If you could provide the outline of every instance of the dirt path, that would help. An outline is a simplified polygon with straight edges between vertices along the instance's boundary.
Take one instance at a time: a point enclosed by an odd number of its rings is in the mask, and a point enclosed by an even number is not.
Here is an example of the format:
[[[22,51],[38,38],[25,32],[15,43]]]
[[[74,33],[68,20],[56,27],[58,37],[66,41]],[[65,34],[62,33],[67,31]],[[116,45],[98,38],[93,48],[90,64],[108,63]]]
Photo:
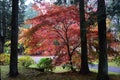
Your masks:
[[[108,71],[111,72],[120,73],[120,68],[118,67],[112,66],[108,66]],[[96,64],[94,65],[89,65],[89,68],[96,69],[98,69],[98,65]]]

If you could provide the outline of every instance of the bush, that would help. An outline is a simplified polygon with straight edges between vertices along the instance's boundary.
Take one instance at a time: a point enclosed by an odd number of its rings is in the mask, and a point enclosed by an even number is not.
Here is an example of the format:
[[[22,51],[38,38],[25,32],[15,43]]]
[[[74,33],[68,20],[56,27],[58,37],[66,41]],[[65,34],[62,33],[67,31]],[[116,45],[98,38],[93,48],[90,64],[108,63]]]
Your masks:
[[[71,70],[71,66],[73,66],[68,63],[67,63],[63,65],[62,66],[63,69]]]
[[[4,54],[0,54],[0,65],[9,65],[10,61],[10,54],[8,54],[2,53]]]
[[[5,54],[6,53],[10,53],[10,49],[11,41],[9,40],[5,42],[4,49]]]
[[[116,64],[119,65],[120,65],[120,55],[117,56],[112,60],[115,61]]]
[[[4,48],[4,52],[10,54],[10,49],[11,41],[9,40],[5,42]],[[23,49],[23,45],[19,43],[18,44],[18,53],[22,53]],[[22,50],[21,51],[21,49],[22,49]]]
[[[44,58],[40,59],[39,63],[36,65],[41,69],[43,69],[47,71],[52,70],[52,59],[50,58]]]
[[[32,64],[34,64],[34,60],[29,56],[23,56],[19,58],[18,61],[22,66],[27,67],[28,67]]]

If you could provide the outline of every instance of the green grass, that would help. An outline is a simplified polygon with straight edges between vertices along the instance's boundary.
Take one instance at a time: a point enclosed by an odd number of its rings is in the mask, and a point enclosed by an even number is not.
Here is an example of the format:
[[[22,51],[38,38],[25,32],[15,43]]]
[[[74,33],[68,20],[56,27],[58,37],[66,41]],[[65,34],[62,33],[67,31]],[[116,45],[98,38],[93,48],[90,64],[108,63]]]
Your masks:
[[[96,72],[88,74],[89,75],[82,75],[76,72],[77,73],[68,72],[66,72],[70,70],[68,69],[64,69],[61,67],[60,66],[55,68],[55,69],[52,71],[57,73],[53,73],[45,72],[45,73],[32,69],[28,69],[23,67],[19,65],[19,74],[16,78],[12,78],[8,77],[9,67],[10,66],[1,66],[1,75],[2,73],[1,77],[2,75],[2,80],[96,80],[97,73]],[[118,80],[120,79],[120,75],[118,74],[116,74],[112,75],[114,74],[109,74],[110,78],[110,80]]]
[[[118,65],[114,62],[112,61],[107,64],[110,66],[119,67],[120,69],[120,65]]]
[[[108,64],[108,66],[119,67],[120,68],[119,64],[118,66],[114,61],[109,61]],[[98,61],[94,61],[96,62],[93,62],[93,64],[98,64]]]
[[[63,69],[63,67],[59,66],[58,66],[54,68],[53,71],[55,73],[61,73],[71,71],[67,68]],[[119,67],[120,68],[120,66],[119,66],[115,63],[113,62],[109,62],[108,65],[110,66]],[[30,68],[38,68],[37,65],[38,64],[34,64],[30,66],[28,67]],[[90,69],[91,71],[96,72],[98,71],[95,69]],[[109,72],[109,74],[118,74],[120,73]],[[92,63],[95,64],[99,64],[96,62]]]
[[[52,69],[54,70],[51,72],[58,73],[62,73],[70,71],[68,68],[64,68],[64,70],[62,66],[58,66]],[[36,65],[38,64],[33,64],[29,66],[29,68],[34,69],[38,69],[40,68]]]
[[[69,72],[71,70],[67,68],[63,68],[62,66],[58,66],[54,68],[53,71],[55,73],[62,73]]]

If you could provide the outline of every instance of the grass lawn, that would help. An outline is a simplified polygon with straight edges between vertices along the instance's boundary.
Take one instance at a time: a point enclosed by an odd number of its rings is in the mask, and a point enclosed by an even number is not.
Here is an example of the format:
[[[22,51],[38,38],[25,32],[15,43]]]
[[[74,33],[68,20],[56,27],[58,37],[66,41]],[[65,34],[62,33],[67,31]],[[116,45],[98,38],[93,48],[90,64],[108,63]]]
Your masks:
[[[27,69],[19,65],[19,73],[18,77],[14,78],[9,78],[8,75],[9,70],[9,66],[1,66],[1,74],[2,80],[96,80],[96,75],[98,74],[93,70],[91,70],[95,72],[93,72],[87,75],[82,75],[76,72],[74,73],[70,72],[66,72],[68,71],[60,67],[55,68],[54,72],[56,72],[57,73],[52,73],[48,72],[47,74],[47,72],[45,73],[31,69]],[[110,80],[120,80],[120,74],[109,74],[110,78]],[[64,72],[65,73],[60,73],[60,72]]]
[[[118,65],[114,62],[112,61],[107,64],[110,66],[119,67],[120,69],[120,65]]]
[[[109,61],[108,64],[108,66],[119,67],[120,69],[120,65],[118,65],[113,61]],[[96,62],[93,62],[93,64],[98,64],[98,61],[94,61]]]

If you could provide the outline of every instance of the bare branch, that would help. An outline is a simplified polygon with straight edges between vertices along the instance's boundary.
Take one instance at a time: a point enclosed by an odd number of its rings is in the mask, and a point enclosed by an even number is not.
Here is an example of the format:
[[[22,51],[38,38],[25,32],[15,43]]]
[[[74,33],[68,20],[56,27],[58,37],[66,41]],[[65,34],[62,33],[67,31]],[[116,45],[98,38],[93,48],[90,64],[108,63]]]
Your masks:
[[[71,53],[72,56],[73,53],[76,49],[77,48],[80,46],[80,43],[74,47]]]
[[[55,30],[59,35],[59,37],[61,37],[66,44],[66,40],[60,32],[54,27],[53,27]]]

